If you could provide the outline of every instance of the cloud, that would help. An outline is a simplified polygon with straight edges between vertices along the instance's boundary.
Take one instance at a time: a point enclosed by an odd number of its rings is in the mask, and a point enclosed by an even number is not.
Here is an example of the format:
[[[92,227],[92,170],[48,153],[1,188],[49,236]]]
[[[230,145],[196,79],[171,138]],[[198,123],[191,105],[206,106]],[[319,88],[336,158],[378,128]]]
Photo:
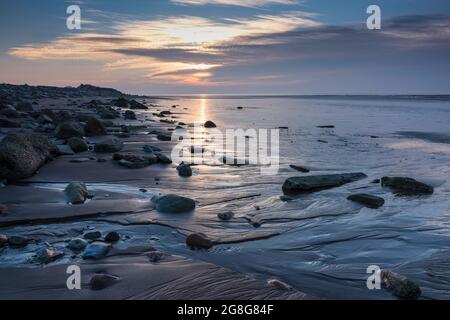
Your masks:
[[[259,7],[269,5],[294,5],[303,2],[299,0],[171,0],[172,3],[184,5],[223,5],[232,6],[255,7]]]

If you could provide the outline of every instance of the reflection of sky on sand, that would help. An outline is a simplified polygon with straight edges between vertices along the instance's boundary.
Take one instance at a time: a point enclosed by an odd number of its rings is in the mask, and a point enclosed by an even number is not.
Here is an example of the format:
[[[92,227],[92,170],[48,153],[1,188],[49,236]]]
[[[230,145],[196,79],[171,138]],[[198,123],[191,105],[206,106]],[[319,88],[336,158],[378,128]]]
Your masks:
[[[431,153],[437,153],[435,152],[450,154],[450,145],[444,144],[432,143],[423,141],[406,140],[408,141],[394,142],[386,144],[386,147],[394,149],[401,150],[413,149]]]

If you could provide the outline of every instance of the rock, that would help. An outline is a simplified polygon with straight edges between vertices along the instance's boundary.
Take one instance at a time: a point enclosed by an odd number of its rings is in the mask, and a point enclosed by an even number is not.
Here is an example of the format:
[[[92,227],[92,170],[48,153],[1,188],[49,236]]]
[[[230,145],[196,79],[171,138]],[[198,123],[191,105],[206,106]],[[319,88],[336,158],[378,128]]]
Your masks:
[[[5,128],[20,128],[21,126],[21,124],[19,122],[5,118],[6,117],[0,117],[0,127]]]
[[[74,152],[69,145],[57,145],[58,151],[58,155],[74,155]]]
[[[29,242],[29,239],[26,238],[21,236],[11,236],[8,238],[8,242],[11,247],[22,247],[26,246]]]
[[[391,189],[395,194],[400,195],[428,195],[433,193],[434,191],[433,187],[425,184],[414,179],[405,177],[383,177],[381,180],[382,187],[387,187]]]
[[[0,115],[2,115],[8,118],[16,118],[20,117],[20,113],[13,107],[12,106],[8,106],[5,108],[0,110]]]
[[[205,122],[204,125],[205,128],[216,128],[216,124],[213,122],[209,120]]]
[[[74,204],[83,204],[88,196],[88,192],[87,188],[85,184],[81,182],[72,182],[65,188],[64,193],[65,193],[69,203]]]
[[[152,199],[156,204],[157,211],[164,213],[182,213],[191,211],[195,209],[195,203],[192,199],[172,194],[167,195]]]
[[[8,237],[6,235],[0,234],[0,248],[1,248],[7,244],[8,242]]]
[[[335,126],[333,125],[321,125],[317,126],[317,128],[335,128]]]
[[[13,179],[21,179],[30,177],[43,165],[49,160],[58,155],[58,148],[46,137],[36,134],[19,133],[7,135],[0,143],[0,178]]]
[[[53,249],[47,248],[41,248],[36,254],[34,258],[35,261],[42,264],[46,264],[54,261],[60,258],[64,255],[64,253],[60,251],[54,251]]]
[[[70,163],[82,163],[86,162],[91,161],[91,159],[86,157],[82,157],[84,158],[78,158],[69,160]]]
[[[144,145],[143,148],[144,151],[149,153],[160,152],[161,152],[161,149],[157,147],[149,145]]]
[[[360,194],[354,194],[347,197],[348,200],[356,202],[370,208],[376,209],[384,205],[385,201],[383,198],[376,196],[368,194],[364,194],[362,193]]]
[[[125,111],[124,115],[124,119],[129,120],[136,120],[136,116],[135,112],[131,111],[132,110],[129,110]]]
[[[127,100],[124,98],[122,97],[117,99],[113,102],[116,107],[123,108],[128,108],[129,105]]]
[[[370,183],[378,184],[382,181],[379,179],[375,179]]]
[[[96,240],[100,238],[101,238],[102,235],[100,231],[91,231],[86,233],[82,236],[86,239],[91,240]]]
[[[323,143],[328,143],[328,141],[323,140],[319,139],[316,141]]]
[[[142,168],[149,166],[152,162],[147,158],[141,156],[129,154],[121,155],[123,154],[114,154],[113,159],[119,162],[118,163],[118,164],[127,168],[133,169],[137,169]],[[155,158],[152,163],[156,163],[157,159]]]
[[[415,283],[404,276],[394,272],[390,270],[382,269],[380,273],[382,281],[388,290],[394,295],[400,298],[404,299],[408,299],[415,300],[419,298],[421,294],[421,290],[419,286]]]
[[[165,164],[171,164],[172,162],[172,160],[167,156],[162,153],[159,152],[155,152],[155,156],[157,157],[158,161],[159,162]]]
[[[163,253],[159,251],[153,251],[147,254],[150,262],[155,263],[161,260],[163,256]]]
[[[38,118],[37,121],[41,124],[53,124],[54,121],[53,120],[51,117],[45,114],[41,114]]]
[[[318,175],[314,176],[294,177],[288,178],[284,183],[282,187],[283,192],[288,195],[293,194],[298,194],[317,191],[330,188],[336,187],[352,182],[368,177],[362,173],[348,173],[346,174]]]
[[[105,241],[108,242],[116,242],[120,240],[120,236],[118,232],[114,231],[112,231],[108,233],[105,237]]]
[[[70,147],[75,153],[84,152],[88,150],[88,146],[86,142],[86,141],[81,138],[77,137],[73,137],[69,139],[68,138],[67,143]]]
[[[68,244],[68,248],[72,250],[79,251],[83,250],[88,244],[89,243],[85,240],[80,238],[74,238],[76,239],[71,239]]]
[[[102,242],[94,242],[88,246],[82,255],[83,259],[87,259],[98,260],[106,256],[110,249],[110,245]]]
[[[295,199],[289,196],[283,195],[282,195],[279,197],[281,201],[285,202],[289,202],[294,200]]]
[[[188,177],[192,176],[192,170],[189,164],[187,164],[183,162],[181,162],[176,169],[177,170],[179,175],[183,177]]]
[[[68,139],[72,137],[83,137],[85,133],[83,128],[79,123],[75,122],[63,122],[56,127],[55,132],[57,138],[62,139]]]
[[[29,102],[19,102],[18,104],[17,102],[16,108],[17,110],[27,112],[32,112],[33,110],[32,104]]]
[[[95,274],[90,280],[90,286],[92,290],[101,290],[113,285],[117,283],[120,279],[119,277],[113,275],[107,274]]]
[[[238,106],[237,108],[238,110],[242,110],[244,108],[242,106]]]
[[[306,173],[310,172],[310,170],[304,167],[295,165],[290,165],[290,167],[300,172]]]
[[[94,151],[100,153],[111,153],[120,151],[123,147],[123,143],[119,140],[114,138],[110,138],[110,139],[105,140],[96,144],[95,145]]]
[[[208,249],[212,247],[213,245],[212,241],[207,238],[204,234],[198,233],[193,233],[195,234],[190,234],[186,239],[186,245],[191,248],[194,249]]]
[[[138,102],[135,100],[131,100],[129,103],[129,108],[132,109],[140,109],[144,110],[148,109],[148,107],[144,105],[143,104]]]
[[[231,211],[227,211],[229,212],[221,212],[217,214],[218,218],[222,220],[227,221],[233,218],[234,217],[234,213]]]
[[[89,137],[96,136],[102,136],[107,135],[107,131],[101,121],[94,117],[90,117],[88,121],[86,123],[84,127],[85,135]]]
[[[158,133],[157,135],[157,139],[163,141],[171,141],[172,137],[173,136],[163,133]]]
[[[277,288],[281,290],[291,290],[292,288],[291,286],[277,279],[269,279],[267,282],[269,286],[272,286]]]

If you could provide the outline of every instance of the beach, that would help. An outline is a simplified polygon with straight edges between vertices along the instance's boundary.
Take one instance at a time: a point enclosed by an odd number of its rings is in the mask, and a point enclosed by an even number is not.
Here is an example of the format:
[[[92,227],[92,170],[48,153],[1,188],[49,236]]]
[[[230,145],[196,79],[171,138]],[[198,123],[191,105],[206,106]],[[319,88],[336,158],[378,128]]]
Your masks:
[[[448,96],[431,98],[426,96],[402,97],[344,96],[330,97],[196,96],[144,97],[124,95],[120,92],[81,88],[86,91],[63,92],[35,89],[48,95],[28,96],[16,87],[4,102],[17,112],[16,116],[6,113],[1,117],[17,124],[1,128],[0,140],[14,133],[43,135],[59,149],[34,172],[25,177],[4,178],[0,190],[0,233],[8,238],[19,236],[25,243],[15,246],[10,243],[0,248],[0,298],[48,299],[398,299],[390,290],[368,290],[366,282],[371,264],[404,275],[420,286],[422,299],[447,299],[448,295],[450,252],[447,245],[450,236],[449,215],[450,112]],[[178,163],[168,159],[177,141],[171,138],[173,132],[192,129],[191,124],[212,121],[217,129],[279,129],[279,168],[275,174],[263,175],[259,165],[222,165],[190,164],[191,174],[181,174]],[[433,191],[399,196],[380,181],[383,177],[408,177]],[[285,187],[288,179],[332,175],[341,181],[302,192]],[[82,272],[82,290],[68,290],[66,267],[79,264]],[[168,194],[183,197],[180,201],[196,206],[178,213],[165,209],[163,202]],[[369,194],[384,201],[375,209],[346,198],[356,194]],[[93,291],[91,279],[96,274],[112,275],[103,289]],[[82,238],[87,248],[93,247],[95,259],[85,255],[87,249],[73,250],[69,241]],[[65,190],[72,181],[82,200],[80,204],[71,203]],[[81,139],[88,149],[75,153],[76,140],[67,143],[73,137]],[[200,240],[185,243],[192,234],[200,235]],[[201,146],[207,149],[218,148],[211,141]],[[342,180],[345,174],[360,174],[354,179]],[[60,124],[77,123],[63,132]],[[50,250],[43,257],[37,253],[46,248]],[[110,241],[107,236],[112,231],[117,238]],[[209,130],[205,124],[201,129],[207,136]],[[82,134],[77,133],[78,127],[85,127]],[[85,237],[96,232],[101,236]],[[220,218],[230,212],[232,217]]]

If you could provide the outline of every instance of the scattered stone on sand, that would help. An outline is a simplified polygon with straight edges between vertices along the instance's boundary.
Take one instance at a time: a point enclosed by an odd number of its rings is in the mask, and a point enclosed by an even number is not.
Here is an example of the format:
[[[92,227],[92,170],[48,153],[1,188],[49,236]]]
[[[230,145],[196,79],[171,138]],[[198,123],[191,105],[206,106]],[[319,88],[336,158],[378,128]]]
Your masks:
[[[84,249],[88,244],[89,243],[85,240],[80,238],[73,238],[75,239],[71,239],[68,243],[68,248],[75,251],[80,251]]]
[[[277,279],[269,279],[267,282],[269,286],[272,286],[278,289],[283,290],[292,290],[292,287],[289,285]]]
[[[88,246],[82,255],[83,259],[87,259],[98,260],[106,256],[106,255],[109,251],[111,247],[109,244],[102,242],[94,242],[89,245]]]
[[[192,169],[189,164],[182,162],[181,162],[176,169],[181,177],[188,177],[192,176]]]
[[[8,134],[0,143],[0,163],[2,164],[0,167],[0,178],[13,179],[21,179],[30,177],[44,164],[58,155],[58,148],[47,138],[37,134],[18,133],[16,134]]]
[[[216,128],[216,124],[213,122],[209,120],[205,122],[204,125],[205,128]]]
[[[171,135],[163,133],[158,133],[157,135],[157,139],[161,141],[171,141],[172,137]]]
[[[102,235],[100,231],[91,231],[89,232],[88,232],[83,235],[84,239],[92,240],[96,240],[101,238]]]
[[[300,172],[306,173],[310,172],[310,170],[304,167],[296,165],[290,165],[291,168],[296,170]]]
[[[3,128],[20,128],[21,126],[22,125],[18,122],[10,119],[8,119],[4,117],[0,117],[0,127]]]
[[[319,191],[325,189],[336,187],[352,182],[354,182],[367,177],[364,173],[347,173],[345,174],[319,175],[314,176],[292,177],[288,178],[284,183],[282,187],[283,192],[288,195],[293,194],[298,194],[310,192]]]
[[[34,257],[34,261],[35,261],[42,264],[46,264],[55,261],[65,255],[64,254],[64,253],[60,251],[56,251],[50,248],[43,248],[38,251]]]
[[[161,260],[163,256],[163,253],[159,251],[153,251],[147,254],[150,262],[155,263]]]
[[[214,243],[203,234],[199,233],[194,233],[189,235],[186,239],[186,245],[191,248],[194,249],[208,249],[212,247]]]
[[[84,129],[86,136],[90,137],[95,136],[100,136],[107,135],[107,132],[102,122],[98,119],[94,117],[90,117],[86,123],[84,127]]]
[[[191,211],[195,209],[195,201],[189,198],[180,196],[174,194],[170,194],[164,196],[152,198],[152,201],[156,203],[156,207],[157,211],[164,213],[182,213]]]
[[[77,153],[84,152],[88,150],[88,145],[84,139],[77,137],[73,137],[69,139],[68,138],[67,143],[75,153]]]
[[[0,234],[0,248],[1,248],[7,244],[8,242],[8,237],[6,235]]]
[[[390,270],[382,269],[380,273],[383,283],[390,292],[394,295],[402,299],[406,299],[415,300],[419,298],[421,294],[421,290],[419,286],[415,283],[406,277]]]
[[[164,154],[160,152],[156,152],[154,153],[158,159],[158,163],[159,162],[163,164],[171,164],[172,162],[172,161],[169,157]]]
[[[85,133],[83,128],[79,123],[75,122],[63,122],[56,127],[55,132],[57,138],[62,139],[68,139],[72,137],[83,137]]]
[[[20,247],[24,247],[29,243],[29,239],[21,236],[11,236],[8,238],[8,242],[11,247],[15,247],[19,248]]]
[[[119,277],[113,275],[101,273],[97,274],[95,274],[90,280],[90,286],[92,290],[101,290],[111,286],[117,283],[120,279]]]
[[[224,221],[226,221],[230,220],[234,217],[234,213],[232,211],[229,211],[225,212],[221,212],[217,214],[218,218]]]
[[[361,193],[359,194],[354,194],[347,197],[347,199],[351,201],[356,202],[370,208],[376,209],[384,205],[385,201],[383,198],[376,196],[368,194]]]
[[[382,187],[387,187],[391,189],[395,194],[400,195],[412,196],[415,195],[428,195],[433,193],[434,191],[433,187],[426,184],[418,181],[414,179],[405,177],[383,177],[381,180]]]
[[[136,120],[136,116],[135,112],[134,112],[130,110],[126,110],[124,113],[124,119],[129,120]]]
[[[123,142],[117,139],[113,138],[110,138],[95,144],[94,151],[100,153],[108,153],[119,152],[123,147]]]
[[[83,204],[86,200],[88,196],[88,192],[87,188],[85,184],[81,182],[70,182],[72,183],[68,184],[64,191],[64,193],[65,193],[69,203],[74,204]]]
[[[75,154],[71,147],[68,145],[57,145],[58,151],[58,155],[73,155]]]
[[[120,240],[120,235],[119,233],[115,231],[110,231],[105,237],[105,241],[111,243],[116,242]]]

